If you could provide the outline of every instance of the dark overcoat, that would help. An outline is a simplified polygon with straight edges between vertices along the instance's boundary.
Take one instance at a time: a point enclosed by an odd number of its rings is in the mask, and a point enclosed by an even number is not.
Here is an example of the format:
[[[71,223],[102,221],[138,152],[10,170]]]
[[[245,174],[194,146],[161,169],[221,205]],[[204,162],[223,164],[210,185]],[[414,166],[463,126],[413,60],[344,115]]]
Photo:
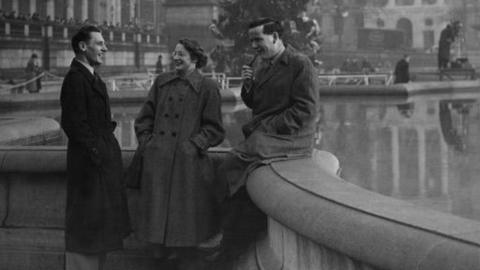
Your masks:
[[[122,240],[131,231],[129,223],[128,212],[124,185],[122,177],[122,161],[120,147],[113,133],[116,125],[111,119],[109,99],[105,84],[98,76],[94,76],[85,66],[74,59],[64,80],[61,91],[61,105],[62,109],[61,122],[62,127],[68,137],[67,164],[67,192],[65,238],[67,251],[90,253],[105,252],[122,248]]]
[[[242,86],[241,95],[244,102],[252,111],[252,119],[242,127],[245,139],[233,148],[233,153],[243,160],[252,162],[280,158],[285,159],[303,157],[312,154],[316,122],[319,106],[319,92],[315,70],[309,58],[288,46],[271,67],[257,69],[252,87]],[[245,183],[245,177],[228,179],[230,192],[232,194]]]
[[[394,72],[395,78],[394,83],[406,83],[410,81],[409,68],[409,63],[405,60],[407,59],[402,59],[397,62]]]
[[[438,57],[439,59],[443,59],[446,61],[450,61],[450,48],[451,44],[454,40],[453,30],[450,25],[447,25],[447,27],[441,31],[441,32],[439,40],[438,53]]]
[[[186,77],[180,77],[173,73],[164,73],[157,77],[143,106],[135,122],[136,133],[139,143],[146,143],[143,158],[143,168],[140,191],[136,231],[140,240],[171,246],[181,247],[194,246],[215,234],[213,166],[206,153],[207,149],[222,142],[224,135],[221,114],[221,100],[217,83],[203,76],[196,70]]]

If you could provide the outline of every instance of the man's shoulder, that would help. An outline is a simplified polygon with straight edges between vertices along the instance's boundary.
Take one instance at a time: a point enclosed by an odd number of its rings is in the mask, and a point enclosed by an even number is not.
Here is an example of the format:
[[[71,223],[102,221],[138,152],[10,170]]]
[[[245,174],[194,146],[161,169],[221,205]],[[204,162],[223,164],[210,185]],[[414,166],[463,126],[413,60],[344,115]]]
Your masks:
[[[288,56],[288,61],[295,65],[313,65],[308,57],[308,56],[301,52],[290,47],[286,49],[286,52]]]
[[[86,78],[79,70],[74,68],[70,68],[64,78],[64,82],[78,82],[86,80]]]

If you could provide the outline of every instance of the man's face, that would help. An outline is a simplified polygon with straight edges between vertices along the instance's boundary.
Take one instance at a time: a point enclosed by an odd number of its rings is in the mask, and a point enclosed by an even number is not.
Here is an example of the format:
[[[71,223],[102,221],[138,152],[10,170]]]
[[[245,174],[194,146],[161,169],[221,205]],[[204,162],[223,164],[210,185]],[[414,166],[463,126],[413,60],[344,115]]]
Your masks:
[[[107,50],[106,44],[104,39],[101,33],[97,32],[90,32],[90,40],[86,42],[81,42],[80,45],[81,50],[84,51],[86,59],[91,66],[97,66],[103,63],[103,58]]]
[[[274,56],[276,51],[275,48],[275,42],[278,42],[278,39],[274,36],[278,35],[276,33],[270,34],[263,34],[263,25],[253,28],[249,29],[248,34],[249,39],[252,47],[259,56],[263,58],[270,58]]]

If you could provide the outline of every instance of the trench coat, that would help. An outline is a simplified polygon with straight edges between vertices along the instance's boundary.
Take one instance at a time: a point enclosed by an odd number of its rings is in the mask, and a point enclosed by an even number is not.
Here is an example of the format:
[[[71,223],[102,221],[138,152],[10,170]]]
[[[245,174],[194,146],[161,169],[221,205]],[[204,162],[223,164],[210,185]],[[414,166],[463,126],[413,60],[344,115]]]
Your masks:
[[[267,69],[261,68],[257,69],[251,87],[242,86],[241,93],[242,100],[252,111],[252,118],[242,128],[245,139],[233,148],[232,154],[244,161],[251,162],[253,166],[249,166],[246,172],[240,177],[231,177],[227,180],[230,194],[234,193],[245,184],[249,171],[269,160],[288,159],[310,156],[312,152],[319,107],[319,93],[317,77],[314,67],[308,57],[287,46],[284,52],[279,57],[272,66]]]
[[[216,231],[215,200],[213,192],[214,174],[212,164],[206,152],[209,147],[217,145],[225,138],[221,115],[221,100],[217,83],[203,76],[196,70],[183,79],[173,72],[159,75],[152,86],[148,96],[135,121],[135,129],[139,142],[145,144],[143,155],[143,165],[135,229],[139,239],[145,241],[171,247],[184,247],[195,246],[213,235]]]
[[[61,90],[61,125],[68,138],[67,161],[67,193],[65,231],[66,251],[89,253],[97,253],[120,249],[124,246],[121,240],[131,232],[129,220],[125,189],[123,181],[121,151],[118,143],[113,134],[116,124],[111,119],[109,99],[105,84],[98,76],[94,76],[84,65],[74,59],[63,82]]]

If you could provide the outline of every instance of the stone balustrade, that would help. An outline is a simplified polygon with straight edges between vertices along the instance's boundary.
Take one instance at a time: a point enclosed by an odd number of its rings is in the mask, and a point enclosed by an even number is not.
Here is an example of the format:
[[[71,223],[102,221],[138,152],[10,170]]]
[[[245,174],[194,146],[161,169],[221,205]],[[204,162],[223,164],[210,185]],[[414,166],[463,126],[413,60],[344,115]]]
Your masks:
[[[316,163],[309,159],[277,162],[258,168],[249,177],[247,188],[253,200],[269,217],[268,232],[256,243],[255,252],[249,255],[261,269],[345,269],[349,270],[390,269],[420,269],[424,270],[461,269],[480,269],[480,223],[418,207],[406,202],[397,200],[368,191],[344,181],[326,170],[324,162]],[[63,269],[63,230],[65,199],[65,147],[1,147],[0,152],[0,264],[8,269]],[[110,254],[106,269],[154,269],[155,261],[145,247],[133,239],[127,239],[126,250]],[[223,159],[225,151],[210,151],[216,166]],[[133,149],[123,149],[124,164],[128,164],[133,154]],[[131,201],[135,195],[129,194]]]

